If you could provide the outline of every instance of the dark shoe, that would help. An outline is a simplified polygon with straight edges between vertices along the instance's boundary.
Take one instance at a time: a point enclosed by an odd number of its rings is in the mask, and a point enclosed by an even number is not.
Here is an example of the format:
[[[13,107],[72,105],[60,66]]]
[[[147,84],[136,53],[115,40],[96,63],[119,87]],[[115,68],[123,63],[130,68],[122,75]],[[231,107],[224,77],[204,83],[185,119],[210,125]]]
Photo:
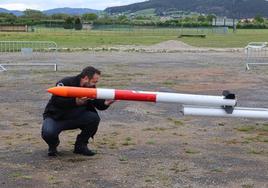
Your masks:
[[[89,149],[86,144],[76,144],[74,149],[73,153],[79,154],[87,156],[92,156],[96,154],[96,153]]]
[[[57,147],[53,146],[49,146],[48,152],[48,156],[57,156],[58,154]]]
[[[48,156],[57,156],[58,155],[57,146],[58,146],[60,142],[59,141],[55,144],[57,145],[49,145],[48,152]]]

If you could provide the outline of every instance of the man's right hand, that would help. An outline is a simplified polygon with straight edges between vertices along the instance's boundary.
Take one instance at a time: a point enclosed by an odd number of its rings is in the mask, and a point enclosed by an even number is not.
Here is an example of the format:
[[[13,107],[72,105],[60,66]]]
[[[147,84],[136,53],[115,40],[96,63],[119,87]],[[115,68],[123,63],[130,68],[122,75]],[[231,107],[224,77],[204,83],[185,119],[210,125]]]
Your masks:
[[[86,97],[81,97],[83,98],[76,98],[75,101],[76,99],[76,104],[77,106],[81,106],[86,105],[88,100],[90,99]]]

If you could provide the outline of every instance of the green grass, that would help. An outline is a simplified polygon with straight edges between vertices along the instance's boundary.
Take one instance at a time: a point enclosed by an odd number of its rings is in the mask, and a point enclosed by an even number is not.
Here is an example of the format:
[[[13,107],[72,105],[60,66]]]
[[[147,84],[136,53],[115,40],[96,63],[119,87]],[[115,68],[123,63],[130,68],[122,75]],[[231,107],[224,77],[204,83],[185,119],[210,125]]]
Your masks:
[[[20,41],[53,41],[57,43],[59,47],[74,48],[98,47],[102,46],[125,45],[149,45],[172,39],[176,39],[175,35],[171,36],[171,35],[156,36],[133,34],[133,35],[127,32],[101,31],[83,32],[74,32],[63,31],[59,32],[51,32],[29,33],[1,33],[0,38],[1,41],[7,40]]]
[[[259,128],[259,130],[264,132],[268,132],[268,125],[267,124],[263,124],[261,128]]]
[[[174,123],[174,125],[181,126],[185,124],[181,121],[173,118],[168,117],[170,118],[168,118],[166,119]]]
[[[242,188],[254,188],[254,184],[244,184],[243,183]]]
[[[252,154],[260,155],[258,154],[263,154],[266,152],[264,150],[260,150],[252,149],[247,153]]]
[[[154,145],[156,142],[154,140],[150,140],[145,143],[149,145]]]
[[[153,128],[146,128],[142,130],[145,131],[160,131],[158,132],[163,131],[167,130],[167,128],[161,127],[155,127]]]
[[[167,80],[163,82],[163,85],[166,86],[172,86],[176,85],[176,82],[173,80]]]
[[[252,131],[256,129],[256,127],[252,125],[244,125],[242,126],[241,126],[237,128],[236,129],[236,130],[244,132],[247,132]]]
[[[134,12],[134,14],[143,16],[147,16],[147,17],[151,16],[155,16],[156,14],[155,13],[155,9],[151,8],[152,9],[145,9],[138,11]]]
[[[249,141],[248,142],[250,141],[255,142],[268,142],[268,136],[262,135],[258,135],[256,136],[247,137],[246,136],[245,141]]]
[[[224,35],[209,33],[206,38],[199,38],[193,37],[187,38],[182,38],[178,39],[179,31],[174,29],[161,28],[163,29],[134,29],[128,32],[124,31],[67,31],[63,29],[52,30],[48,30],[44,29],[39,32],[30,33],[21,33],[1,32],[0,39],[1,41],[6,40],[16,40],[20,41],[24,40],[37,41],[55,41],[58,45],[60,47],[74,48],[77,47],[83,48],[90,47],[111,46],[116,45],[151,45],[168,40],[180,40],[184,42],[193,46],[202,47],[214,47],[218,48],[229,47],[245,47],[249,42],[256,41],[268,41],[268,29],[264,30],[259,29],[251,30],[239,30],[235,33],[230,31],[228,34]]]
[[[12,177],[16,179],[18,178],[27,179],[32,179],[32,176],[28,175],[25,175],[20,172],[15,172],[11,174],[10,173],[10,177]]]
[[[219,167],[211,169],[211,172],[223,172],[223,169]]]
[[[119,159],[119,161],[123,162],[127,162],[128,161],[128,157],[126,156],[120,156]]]
[[[196,154],[200,153],[200,152],[194,149],[189,149],[189,148],[185,150],[185,153],[190,154]]]
[[[235,47],[244,47],[250,42],[259,42],[268,41],[268,30],[262,30],[258,29],[260,30],[237,30],[237,32],[236,33],[230,32],[228,34],[224,35],[209,34],[206,38],[192,38],[194,37],[186,38],[182,38],[182,41],[188,44],[199,47],[214,47],[218,48]]]
[[[132,142],[132,138],[130,137],[126,137],[128,138],[125,138],[124,142],[122,144],[123,146],[136,145],[134,144],[136,143]]]

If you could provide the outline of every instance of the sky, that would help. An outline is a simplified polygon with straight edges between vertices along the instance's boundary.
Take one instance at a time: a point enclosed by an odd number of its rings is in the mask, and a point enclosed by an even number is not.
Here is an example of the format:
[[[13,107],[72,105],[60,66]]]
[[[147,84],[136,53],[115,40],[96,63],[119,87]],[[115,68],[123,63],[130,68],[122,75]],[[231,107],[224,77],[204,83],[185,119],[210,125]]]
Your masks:
[[[73,8],[88,8],[92,9],[103,10],[108,7],[125,5],[134,3],[139,2],[146,1],[144,0],[0,0],[0,8],[2,8],[10,10],[22,10],[22,11],[26,9],[45,10],[56,8],[70,7]]]

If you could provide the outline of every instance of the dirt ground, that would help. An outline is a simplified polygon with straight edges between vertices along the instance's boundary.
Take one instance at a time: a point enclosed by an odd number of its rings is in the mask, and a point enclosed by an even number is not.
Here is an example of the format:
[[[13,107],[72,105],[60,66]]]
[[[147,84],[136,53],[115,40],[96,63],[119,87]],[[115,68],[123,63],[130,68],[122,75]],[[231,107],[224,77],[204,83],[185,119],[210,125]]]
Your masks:
[[[59,71],[54,73],[50,67],[28,70],[22,67],[12,67],[9,71],[0,73],[0,187],[90,187],[94,188],[107,187],[144,187],[198,188],[217,187],[268,188],[268,121],[259,120],[197,117],[184,117],[180,112],[181,108],[180,104],[130,102],[122,101],[116,103],[107,110],[99,113],[102,119],[95,140],[90,142],[90,147],[98,152],[94,157],[87,157],[72,153],[74,141],[80,130],[66,131],[60,135],[61,143],[59,147],[60,157],[51,158],[47,157],[47,146],[40,136],[43,110],[50,96],[45,89],[54,86],[56,81],[66,76],[76,75],[85,66],[92,65],[102,70],[103,75],[98,87],[187,93],[217,95],[221,95],[222,91],[227,89],[237,94],[239,106],[254,107],[268,107],[268,67],[262,66],[255,67],[249,71],[245,71],[245,55],[241,52],[217,52],[206,51],[202,52],[154,53],[102,52],[87,52],[59,53]]]

